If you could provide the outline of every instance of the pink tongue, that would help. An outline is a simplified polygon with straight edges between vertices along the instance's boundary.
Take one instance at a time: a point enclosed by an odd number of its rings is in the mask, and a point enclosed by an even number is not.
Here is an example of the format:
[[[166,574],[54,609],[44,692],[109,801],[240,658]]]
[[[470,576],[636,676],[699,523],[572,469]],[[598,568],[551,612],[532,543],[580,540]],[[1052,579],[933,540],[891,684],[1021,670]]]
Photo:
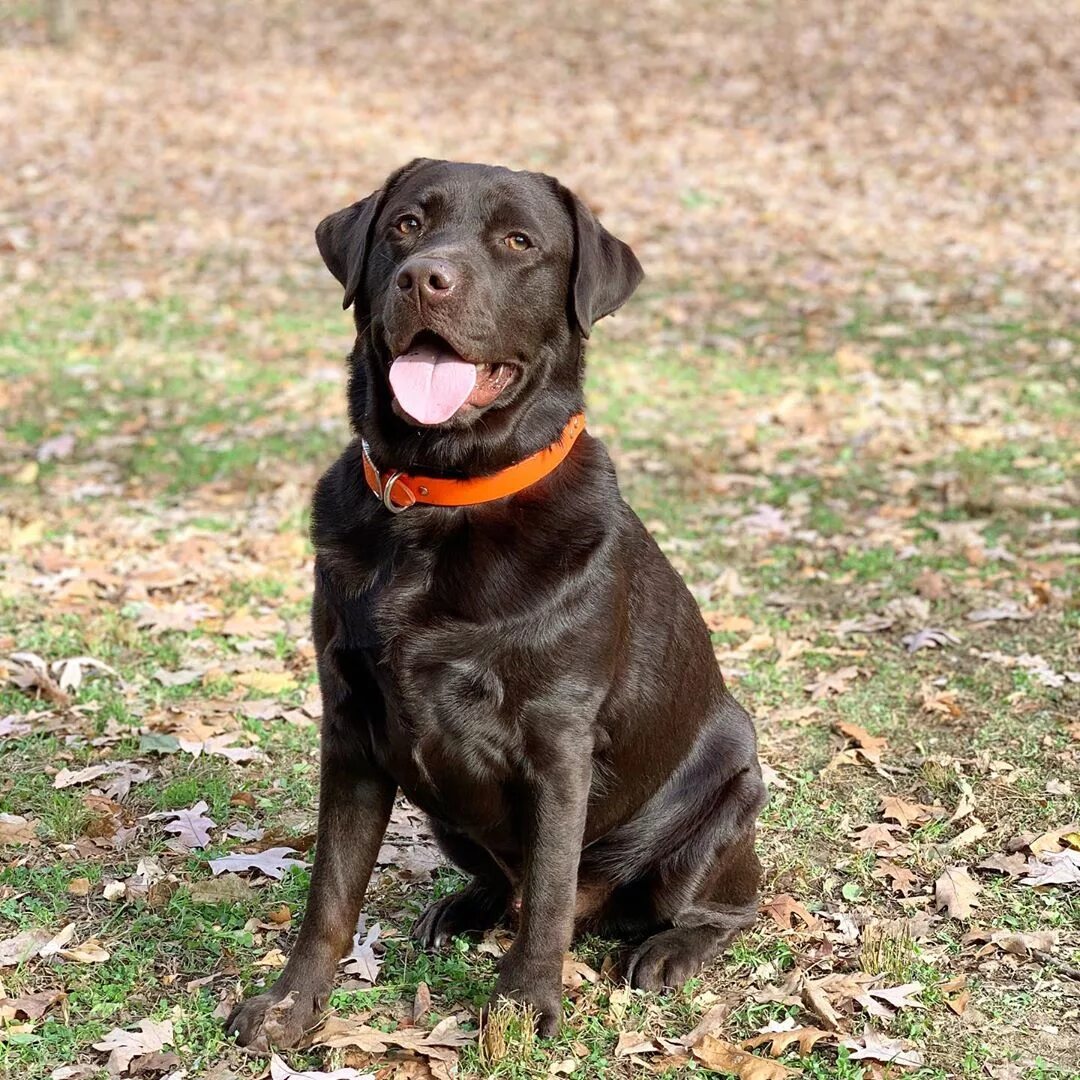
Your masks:
[[[389,372],[389,381],[399,404],[413,419],[425,424],[436,424],[449,420],[466,401],[475,387],[476,367],[472,364],[462,360],[453,352],[423,345],[394,359]]]

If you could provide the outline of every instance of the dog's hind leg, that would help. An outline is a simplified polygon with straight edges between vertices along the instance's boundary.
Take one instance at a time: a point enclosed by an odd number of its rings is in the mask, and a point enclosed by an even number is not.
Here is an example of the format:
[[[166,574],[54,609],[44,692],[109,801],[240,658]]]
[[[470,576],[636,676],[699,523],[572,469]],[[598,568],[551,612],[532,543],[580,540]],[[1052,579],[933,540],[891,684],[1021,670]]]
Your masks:
[[[646,938],[633,954],[626,975],[633,987],[650,990],[679,986],[693,976],[756,919],[761,867],[754,850],[755,821],[766,795],[760,772],[754,762],[711,792],[684,781],[669,795],[674,808],[667,820],[667,829],[657,828],[656,836],[668,838],[657,859],[631,888],[642,898],[641,910],[651,924],[652,936]]]
[[[440,948],[455,936],[478,935],[497,925],[506,915],[511,896],[510,884],[500,867],[482,847],[460,834],[449,831],[433,821],[432,826],[437,842],[454,863],[473,877],[462,890],[439,899],[427,907],[412,928],[412,936],[424,948]]]
[[[741,931],[752,925],[756,918],[761,867],[753,848],[754,835],[752,828],[737,842],[722,851],[698,896],[687,903],[686,881],[659,875],[655,882],[652,904],[660,922],[669,926],[647,938],[636,950],[627,966],[626,977],[634,988],[653,990],[680,986],[700,972],[701,968],[722,952]]]

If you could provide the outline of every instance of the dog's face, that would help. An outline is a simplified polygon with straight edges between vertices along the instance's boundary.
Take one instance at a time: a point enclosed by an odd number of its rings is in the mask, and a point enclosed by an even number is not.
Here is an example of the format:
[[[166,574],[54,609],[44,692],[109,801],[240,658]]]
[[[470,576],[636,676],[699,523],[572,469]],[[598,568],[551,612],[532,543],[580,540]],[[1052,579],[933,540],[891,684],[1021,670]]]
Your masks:
[[[354,304],[358,335],[371,345],[369,383],[376,395],[385,395],[395,415],[409,425],[452,430],[469,427],[488,410],[508,410],[547,389],[580,388],[580,343],[594,321],[620,307],[641,279],[641,269],[630,248],[607,232],[578,199],[549,176],[494,167],[419,159],[393,174],[379,191],[323,220],[316,232],[320,253],[345,290],[344,307]]]

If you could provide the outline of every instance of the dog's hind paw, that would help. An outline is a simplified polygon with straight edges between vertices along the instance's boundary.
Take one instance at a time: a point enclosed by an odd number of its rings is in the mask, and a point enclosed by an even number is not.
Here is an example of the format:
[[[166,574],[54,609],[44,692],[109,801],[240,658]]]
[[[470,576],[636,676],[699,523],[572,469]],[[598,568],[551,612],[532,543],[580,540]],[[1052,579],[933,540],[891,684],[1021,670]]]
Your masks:
[[[461,891],[442,898],[429,905],[413,926],[411,935],[423,949],[440,949],[456,936],[479,935],[497,925],[505,911],[505,900],[503,896],[498,896],[474,882]]]
[[[651,991],[679,988],[692,978],[699,974],[704,965],[714,958],[721,949],[720,935],[712,927],[685,927],[666,930],[646,939],[632,956],[626,971],[627,980],[633,988]]]

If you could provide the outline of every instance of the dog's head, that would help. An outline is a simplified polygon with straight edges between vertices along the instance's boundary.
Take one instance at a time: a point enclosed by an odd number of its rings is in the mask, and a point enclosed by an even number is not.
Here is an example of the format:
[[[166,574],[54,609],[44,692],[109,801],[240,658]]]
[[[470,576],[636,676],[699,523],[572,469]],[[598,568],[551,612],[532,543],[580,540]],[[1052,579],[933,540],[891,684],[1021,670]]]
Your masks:
[[[582,341],[595,321],[622,306],[643,276],[631,248],[610,234],[580,200],[550,176],[489,166],[418,159],[391,175],[380,190],[321,221],[315,233],[325,263],[345,289],[344,307],[354,306],[359,344],[353,360],[365,364],[365,415],[374,410],[389,422],[448,433],[470,428],[485,414],[490,429],[498,415],[515,415],[544,393],[562,394],[571,408],[580,397]]]

